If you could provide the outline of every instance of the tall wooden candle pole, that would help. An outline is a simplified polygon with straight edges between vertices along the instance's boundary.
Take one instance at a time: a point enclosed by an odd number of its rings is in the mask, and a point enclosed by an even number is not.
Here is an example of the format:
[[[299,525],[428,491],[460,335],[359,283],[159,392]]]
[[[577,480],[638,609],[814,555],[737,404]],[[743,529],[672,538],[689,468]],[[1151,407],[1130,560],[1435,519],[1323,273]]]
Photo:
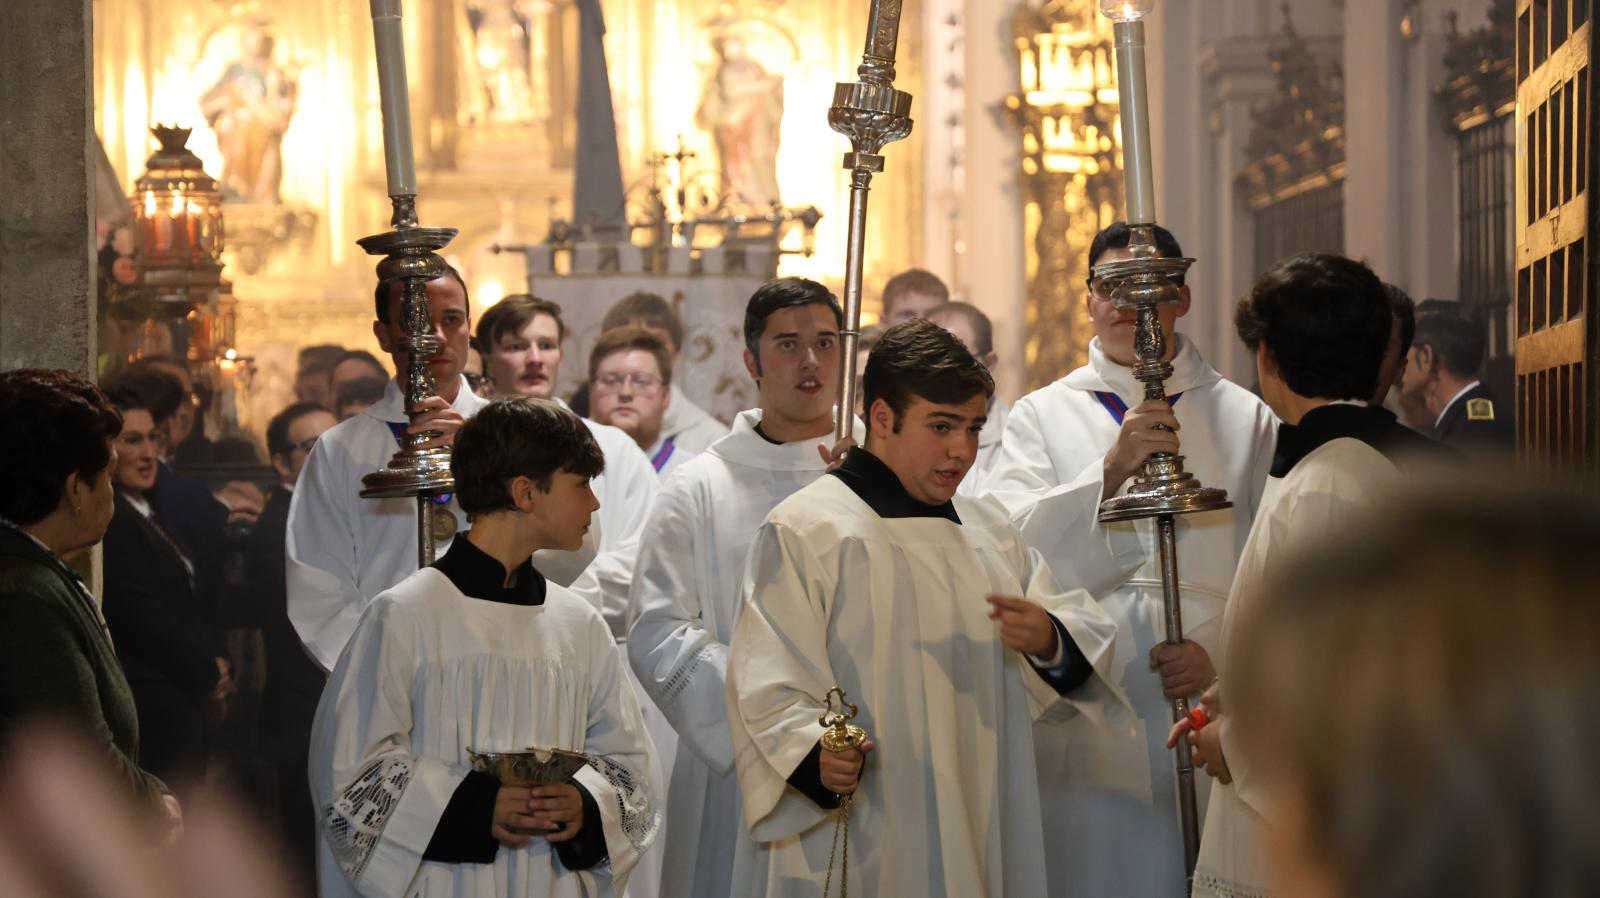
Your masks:
[[[427,363],[442,347],[433,332],[425,285],[449,270],[446,261],[436,253],[456,237],[457,229],[418,227],[415,207],[416,185],[400,0],[371,0],[383,125],[387,186],[393,209],[390,231],[361,239],[357,243],[369,254],[385,257],[376,265],[380,283],[401,283],[406,334],[400,346],[409,354],[403,391],[408,410],[438,393]],[[400,448],[386,467],[363,477],[362,498],[416,497],[418,513],[417,543],[419,567],[433,563],[437,542],[453,535],[455,522],[452,514],[437,501],[454,491],[448,447],[420,448],[436,431],[400,435]]]

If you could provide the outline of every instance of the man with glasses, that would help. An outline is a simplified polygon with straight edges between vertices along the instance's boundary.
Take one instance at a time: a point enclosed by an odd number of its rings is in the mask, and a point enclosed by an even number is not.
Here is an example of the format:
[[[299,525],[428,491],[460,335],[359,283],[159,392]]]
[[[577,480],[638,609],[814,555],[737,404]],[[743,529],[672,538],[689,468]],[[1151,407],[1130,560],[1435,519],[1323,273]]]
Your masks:
[[[333,414],[316,402],[296,402],[270,420],[266,434],[271,463],[278,476],[250,538],[245,555],[245,582],[251,585],[250,600],[262,630],[267,675],[261,697],[260,725],[262,756],[274,773],[278,836],[304,883],[315,882],[316,816],[305,787],[312,720],[325,679],[323,672],[307,655],[288,617],[285,557],[285,543],[290,504],[295,485],[318,438],[337,423]]]
[[[641,327],[626,326],[606,331],[597,341],[589,357],[590,416],[594,421],[619,428],[630,436],[650,460],[652,467],[663,478],[680,464],[703,450],[703,446],[680,445],[679,435],[663,433],[663,420],[671,401],[671,376],[670,357],[665,346],[655,335]]]
[[[1170,723],[1169,696],[1197,696],[1215,677],[1211,655],[1236,566],[1262,493],[1275,444],[1276,417],[1259,398],[1223,378],[1174,327],[1190,306],[1189,288],[1180,282],[1178,302],[1160,307],[1159,317],[1173,374],[1166,382],[1167,400],[1142,401],[1144,387],[1134,379],[1134,312],[1117,307],[1093,280],[1084,302],[1094,330],[1087,364],[1021,399],[1012,410],[986,490],[1001,501],[1029,542],[1042,553],[1063,583],[1088,589],[1117,623],[1118,632],[1111,676],[1138,713],[1134,728],[1116,731],[1085,718],[1035,725],[1035,739],[1052,895],[1177,895],[1185,882],[1171,756],[1164,743]],[[1178,517],[1177,537],[1185,642],[1165,645],[1160,565],[1153,519],[1103,525],[1096,519],[1100,502],[1123,491],[1151,453],[1180,451],[1201,483],[1228,490],[1234,508]],[[1088,264],[1129,258],[1130,229],[1118,222],[1094,237]],[[1158,226],[1155,245],[1166,258],[1183,255],[1174,236]],[[1200,807],[1206,807],[1206,783],[1200,783]]]

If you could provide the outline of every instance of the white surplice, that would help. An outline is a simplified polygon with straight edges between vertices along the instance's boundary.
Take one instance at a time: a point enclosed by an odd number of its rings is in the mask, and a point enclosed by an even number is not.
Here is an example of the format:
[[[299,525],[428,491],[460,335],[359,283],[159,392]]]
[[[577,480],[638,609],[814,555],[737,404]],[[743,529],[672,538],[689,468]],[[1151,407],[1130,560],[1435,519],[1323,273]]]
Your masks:
[[[1006,403],[996,396],[989,403],[986,421],[980,432],[978,450],[974,463],[958,487],[958,494],[971,497],[983,495],[987,488],[987,480],[999,458],[1004,432],[1010,409]]]
[[[416,503],[410,498],[362,499],[361,477],[386,465],[400,445],[389,425],[406,423],[403,397],[396,383],[390,380],[382,401],[324,433],[309,454],[291,501],[285,538],[288,615],[311,656],[325,669],[331,669],[368,601],[417,570]],[[623,623],[627,593],[645,515],[658,487],[654,471],[630,438],[619,429],[585,421],[606,457],[606,470],[592,485],[601,503],[580,550],[570,552],[546,550],[535,554],[534,565],[548,580],[569,587],[604,613],[616,633]],[[472,393],[463,379],[452,406],[466,418],[474,415],[488,402]],[[446,506],[465,528],[465,518],[453,498]],[[451,541],[443,540],[436,549],[441,557]]]
[[[729,722],[747,822],[760,848],[736,863],[734,895],[818,898],[828,867],[834,817],[785,781],[819,740],[823,695],[837,684],[861,710],[856,720],[876,743],[850,810],[850,888],[853,895],[948,898],[1044,898],[1048,893],[1030,724],[1040,714],[1117,716],[1123,701],[1103,678],[1116,628],[1084,591],[1061,592],[1039,554],[1029,549],[998,506],[986,500],[954,499],[961,525],[939,517],[881,518],[840,479],[829,474],[781,502],[755,536],[744,578],[745,602],[735,626],[727,670]],[[1097,672],[1063,698],[1056,694],[1021,655],[1001,646],[985,597],[992,593],[1027,596],[1055,614]]]
[[[637,704],[623,674],[608,628],[592,605],[551,583],[541,606],[522,606],[468,598],[438,569],[420,570],[370,603],[333,671],[317,710],[310,757],[311,791],[319,816],[319,895],[324,898],[488,898],[620,896],[629,871],[659,829],[659,778]],[[466,750],[507,751],[533,746],[582,752],[592,759],[575,777],[596,801],[609,859],[588,871],[568,871],[545,839],[536,837],[520,849],[499,846],[492,864],[454,864],[425,861],[422,857],[453,794],[472,767]]]
[[[729,432],[729,427],[721,422],[692,401],[676,382],[670,386],[670,400],[663,416],[661,430],[662,436],[675,438],[679,449],[693,455],[701,454],[712,444]]]
[[[661,894],[665,898],[738,898],[730,891],[733,860],[741,847],[753,851],[742,817],[726,713],[725,670],[738,604],[742,574],[751,539],[774,506],[824,472],[814,439],[776,445],[756,433],[760,410],[748,410],[735,417],[732,432],[667,478],[650,519],[633,581],[632,600],[637,618],[628,637],[629,658],[643,686],[678,733],[679,749],[672,772],[662,849],[665,858]]]
[[[1002,501],[1030,543],[1044,555],[1060,582],[1089,589],[1118,626],[1111,674],[1138,712],[1134,729],[1108,730],[1083,719],[1037,724],[1035,735],[1052,890],[1055,896],[1167,896],[1181,893],[1185,879],[1172,754],[1164,745],[1172,716],[1157,673],[1148,669],[1148,653],[1165,635],[1159,549],[1153,520],[1101,524],[1096,520],[1103,487],[1103,460],[1122,425],[1095,393],[1113,393],[1126,408],[1138,404],[1144,393],[1130,369],[1110,361],[1093,340],[1087,365],[1022,398],[1011,412],[998,462],[985,483],[992,497]],[[1263,402],[1204,363],[1191,342],[1180,336],[1167,392],[1180,397],[1173,406],[1186,468],[1206,485],[1228,490],[1233,509],[1176,517],[1176,529],[1184,635],[1216,657],[1222,610],[1266,480],[1276,439],[1277,420]],[[1200,810],[1204,811],[1210,779],[1201,774],[1196,783]]]
[[[1195,898],[1263,898],[1271,893],[1265,840],[1269,800],[1259,765],[1238,743],[1227,715],[1228,682],[1223,660],[1241,620],[1253,611],[1252,602],[1260,599],[1263,585],[1292,560],[1298,547],[1324,545],[1352,533],[1354,527],[1369,519],[1370,509],[1398,486],[1398,471],[1378,450],[1356,439],[1341,438],[1328,441],[1305,456],[1283,477],[1271,477],[1263,495],[1258,516],[1240,560],[1222,625],[1221,652],[1216,656],[1221,674],[1222,717],[1218,722],[1225,759],[1232,779],[1232,785],[1212,785],[1206,827],[1203,832],[1193,891]]]

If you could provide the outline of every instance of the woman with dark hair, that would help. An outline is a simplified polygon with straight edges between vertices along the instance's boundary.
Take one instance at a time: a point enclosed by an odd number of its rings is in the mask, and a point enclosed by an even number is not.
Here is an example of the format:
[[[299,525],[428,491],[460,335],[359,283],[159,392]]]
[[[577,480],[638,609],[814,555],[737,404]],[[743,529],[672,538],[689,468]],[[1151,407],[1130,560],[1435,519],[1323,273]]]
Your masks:
[[[104,539],[104,612],[136,699],[146,767],[168,781],[197,778],[204,773],[207,745],[207,714],[220,719],[232,687],[221,639],[195,589],[195,565],[189,552],[164,526],[153,492],[157,471],[157,434],[161,424],[144,395],[134,389],[112,387],[108,399],[122,413],[122,426],[116,438],[117,460],[111,473],[115,488],[115,509]]]
[[[119,414],[90,382],[66,371],[23,369],[0,373],[0,420],[29,422],[29,438],[0,440],[0,605],[0,739],[8,739],[18,726],[34,716],[55,715],[79,725],[100,749],[119,782],[145,806],[163,811],[175,826],[180,819],[177,801],[162,782],[139,765],[140,729],[133,696],[93,596],[66,560],[101,542],[113,513],[114,441],[123,425]]]

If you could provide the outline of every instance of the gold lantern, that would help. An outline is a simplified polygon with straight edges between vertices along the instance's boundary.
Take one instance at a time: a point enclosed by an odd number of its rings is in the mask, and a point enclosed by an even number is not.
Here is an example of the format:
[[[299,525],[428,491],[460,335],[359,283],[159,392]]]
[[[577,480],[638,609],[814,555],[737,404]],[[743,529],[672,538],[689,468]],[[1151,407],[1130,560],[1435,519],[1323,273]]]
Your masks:
[[[180,315],[210,300],[221,284],[223,237],[222,197],[216,181],[203,170],[201,161],[186,145],[191,129],[159,126],[151,128],[162,147],[148,159],[146,172],[137,180],[133,197],[134,233],[140,285],[150,299]]]

